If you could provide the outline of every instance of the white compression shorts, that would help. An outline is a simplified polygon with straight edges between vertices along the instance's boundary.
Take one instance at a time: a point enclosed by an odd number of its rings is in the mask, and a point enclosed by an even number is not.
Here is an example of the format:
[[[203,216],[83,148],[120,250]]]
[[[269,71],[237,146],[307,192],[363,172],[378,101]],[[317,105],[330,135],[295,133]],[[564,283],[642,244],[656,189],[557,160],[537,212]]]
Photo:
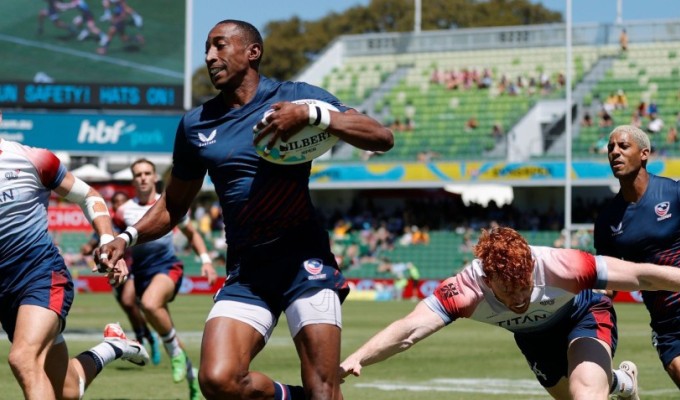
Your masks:
[[[304,293],[291,304],[285,311],[291,337],[295,337],[304,326],[311,324],[330,324],[342,328],[340,300],[336,292],[326,288],[312,288]],[[266,308],[250,304],[228,300],[223,300],[215,303],[206,320],[218,317],[232,318],[248,324],[258,331],[267,342],[279,319]]]

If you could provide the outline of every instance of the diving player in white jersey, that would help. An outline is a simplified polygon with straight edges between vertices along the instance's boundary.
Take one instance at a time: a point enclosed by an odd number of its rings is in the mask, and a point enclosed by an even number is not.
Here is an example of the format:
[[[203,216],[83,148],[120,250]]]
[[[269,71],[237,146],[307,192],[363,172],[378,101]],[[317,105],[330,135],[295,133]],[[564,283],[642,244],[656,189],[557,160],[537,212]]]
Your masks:
[[[617,338],[616,317],[610,298],[589,289],[632,290],[678,290],[680,286],[680,270],[647,263],[634,263],[606,256],[596,256],[576,250],[530,246],[520,234],[509,228],[499,228],[483,232],[475,249],[476,260],[459,273],[443,281],[432,295],[420,302],[409,315],[393,323],[377,334],[340,364],[341,378],[351,375],[360,376],[362,367],[379,362],[410,347],[459,318],[470,318],[513,331],[516,342],[542,386],[556,399],[607,399],[610,393],[621,399],[638,399],[636,365],[626,360],[612,374],[612,357],[615,351]]]
[[[168,305],[175,297],[180,288],[183,277],[183,264],[175,254],[172,231],[161,238],[130,248],[134,275],[134,286],[137,296],[140,300],[142,310],[147,320],[159,334],[171,361],[173,382],[178,383],[187,378],[189,386],[191,399],[200,399],[200,389],[192,365],[177,336]],[[150,160],[140,159],[132,163],[131,168],[136,195],[118,208],[115,219],[123,223],[122,229],[133,226],[153,205],[161,195],[156,192],[157,177],[155,165]],[[185,216],[178,226],[202,261],[201,272],[203,276],[207,277],[210,284],[215,282],[217,275],[201,235]]]
[[[111,221],[106,204],[97,191],[67,171],[54,154],[47,150],[30,147],[0,138],[0,255],[0,321],[11,343],[8,359],[12,371],[26,399],[81,398],[85,390],[105,365],[116,359],[121,358],[142,366],[150,360],[145,349],[139,344],[128,339],[110,323],[105,330],[103,342],[70,360],[62,332],[74,297],[74,285],[66,265],[48,232],[47,210],[50,194],[52,190],[69,201],[79,204],[95,230],[101,237],[100,244],[113,240]],[[126,279],[128,272],[125,262],[121,260],[106,272],[111,283],[118,285]]]

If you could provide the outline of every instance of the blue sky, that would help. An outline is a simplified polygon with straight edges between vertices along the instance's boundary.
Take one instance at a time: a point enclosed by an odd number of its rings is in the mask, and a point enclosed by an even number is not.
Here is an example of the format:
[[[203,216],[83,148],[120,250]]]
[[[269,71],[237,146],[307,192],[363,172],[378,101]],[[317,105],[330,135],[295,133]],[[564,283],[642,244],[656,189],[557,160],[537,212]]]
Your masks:
[[[246,20],[262,30],[269,21],[275,20],[288,19],[296,15],[304,20],[315,20],[333,11],[340,12],[353,6],[370,4],[370,0],[256,0],[252,1],[242,0],[193,0],[194,6],[193,24],[192,61],[193,70],[203,65],[203,50],[205,39],[210,29],[219,21],[227,18]],[[621,0],[623,21],[629,20],[672,19],[680,18],[680,5],[678,0]],[[614,23],[617,15],[617,0],[572,0],[573,23],[592,22]],[[565,15],[566,0],[532,0],[533,2],[543,4],[546,8],[561,12]],[[427,6],[428,0],[421,0],[423,7]]]

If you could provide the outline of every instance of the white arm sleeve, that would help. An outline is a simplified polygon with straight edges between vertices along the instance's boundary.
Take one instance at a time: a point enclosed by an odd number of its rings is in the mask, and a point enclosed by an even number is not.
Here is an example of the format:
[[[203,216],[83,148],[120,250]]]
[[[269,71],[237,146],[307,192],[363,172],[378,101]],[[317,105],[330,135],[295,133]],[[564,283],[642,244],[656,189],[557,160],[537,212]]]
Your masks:
[[[65,197],[66,200],[78,204],[81,208],[91,225],[94,219],[100,216],[110,216],[106,203],[100,196],[87,196],[90,190],[90,186],[78,178],[74,177],[74,182],[69,192]]]

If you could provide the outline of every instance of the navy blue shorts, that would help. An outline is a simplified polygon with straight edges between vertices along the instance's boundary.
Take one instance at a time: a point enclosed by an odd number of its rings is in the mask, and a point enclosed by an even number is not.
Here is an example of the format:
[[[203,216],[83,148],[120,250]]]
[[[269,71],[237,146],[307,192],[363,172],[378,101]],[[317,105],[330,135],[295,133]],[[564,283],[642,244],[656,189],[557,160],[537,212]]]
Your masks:
[[[312,227],[308,229],[300,229],[272,242],[242,250],[228,250],[227,273],[227,280],[215,297],[214,301],[229,300],[244,302],[267,308],[277,317],[298,297],[311,288],[328,288],[337,292],[342,303],[349,292],[346,280],[338,268],[334,256],[330,250],[328,235],[324,230]]]
[[[602,340],[609,345],[613,356],[616,350],[617,338],[616,314],[611,299],[604,295],[588,290],[584,290],[577,295],[569,313],[555,325],[547,329],[529,333],[515,333],[515,340],[541,385],[547,388],[555,386],[562,377],[568,377],[568,364],[567,353],[569,343],[578,338],[594,338]]]
[[[73,302],[75,292],[71,276],[66,266],[61,262],[60,269],[53,270],[51,262],[45,261],[36,267],[32,267],[30,271],[20,282],[16,282],[0,294],[0,321],[11,342],[13,340],[19,307],[23,305],[36,305],[53,311],[60,317],[62,332],[65,326],[65,321]]]
[[[660,323],[651,323],[652,331],[652,343],[656,349],[665,370],[675,357],[680,356],[680,318],[674,318]]]
[[[180,262],[174,264],[170,264],[165,268],[161,270],[154,270],[154,272],[150,274],[145,274],[143,269],[135,269],[134,276],[134,284],[137,298],[140,299],[150,284],[154,276],[158,274],[166,274],[172,279],[175,284],[174,294],[170,301],[174,300],[175,296],[179,292],[183,278],[184,271],[183,270],[183,264]]]

